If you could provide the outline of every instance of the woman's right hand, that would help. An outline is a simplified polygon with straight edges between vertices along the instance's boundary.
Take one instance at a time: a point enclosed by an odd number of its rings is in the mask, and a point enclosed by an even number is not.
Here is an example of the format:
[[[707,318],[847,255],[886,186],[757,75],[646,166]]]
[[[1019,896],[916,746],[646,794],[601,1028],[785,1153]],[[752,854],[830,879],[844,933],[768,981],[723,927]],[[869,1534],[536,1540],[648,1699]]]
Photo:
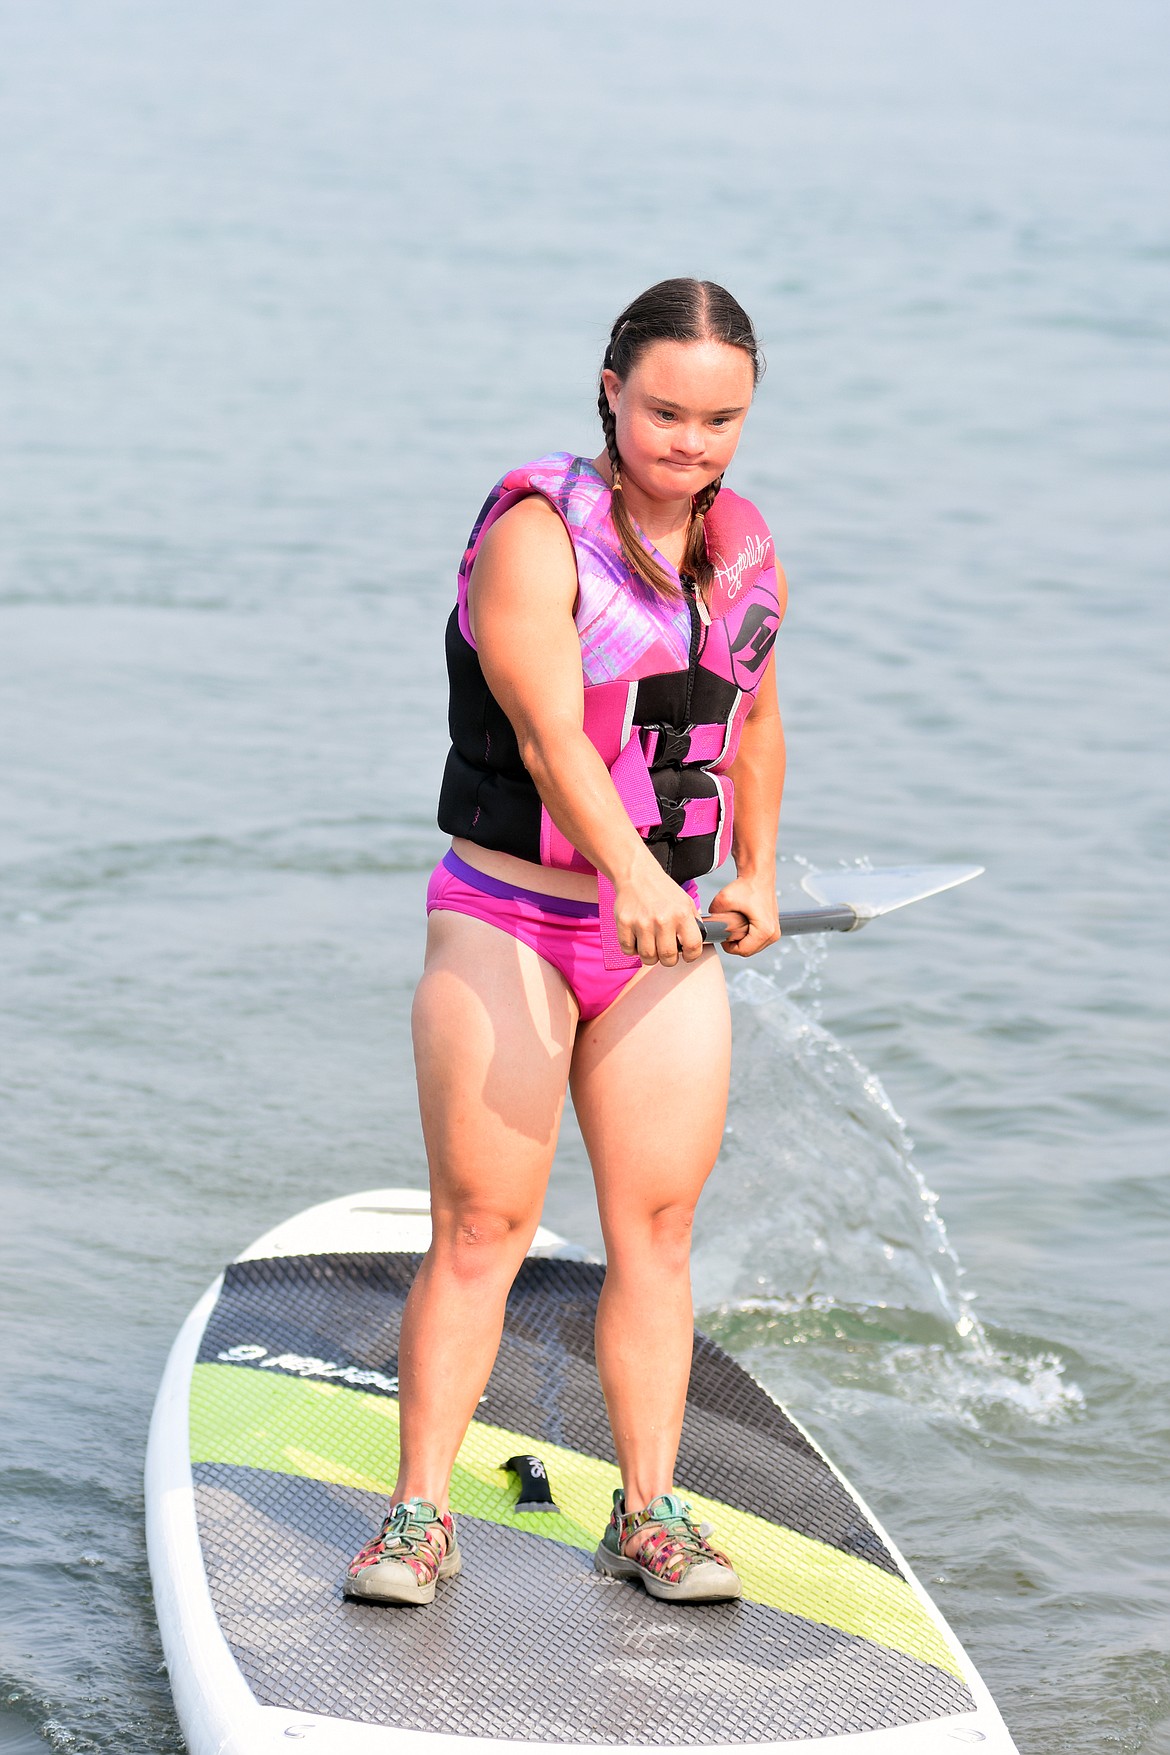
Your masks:
[[[659,963],[672,967],[681,959],[688,963],[698,960],[705,948],[694,903],[686,892],[669,876],[643,845],[628,874],[613,879],[615,891],[614,914],[619,943],[624,954],[639,956],[644,965]]]

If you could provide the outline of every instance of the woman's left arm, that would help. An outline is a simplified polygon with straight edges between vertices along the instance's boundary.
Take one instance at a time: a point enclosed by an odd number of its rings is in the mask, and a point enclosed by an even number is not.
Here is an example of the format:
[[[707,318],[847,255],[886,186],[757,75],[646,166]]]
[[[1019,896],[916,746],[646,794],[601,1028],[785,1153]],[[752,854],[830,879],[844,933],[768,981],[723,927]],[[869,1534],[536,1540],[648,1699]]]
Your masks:
[[[750,957],[780,937],[776,891],[776,845],[781,798],[785,773],[785,745],[775,679],[775,652],[769,659],[752,708],[744,724],[736,757],[728,771],[734,787],[734,821],[732,853],[738,875],[713,898],[709,912],[713,915],[737,914],[745,919],[732,922],[723,948],[730,954]]]

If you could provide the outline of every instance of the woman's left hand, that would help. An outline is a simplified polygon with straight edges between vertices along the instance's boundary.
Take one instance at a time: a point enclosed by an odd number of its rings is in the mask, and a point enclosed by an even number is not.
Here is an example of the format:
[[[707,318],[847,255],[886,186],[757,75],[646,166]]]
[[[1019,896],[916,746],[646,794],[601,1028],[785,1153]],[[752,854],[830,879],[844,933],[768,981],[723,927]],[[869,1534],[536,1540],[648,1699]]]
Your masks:
[[[722,943],[723,950],[731,955],[749,957],[777,941],[781,937],[774,881],[763,883],[744,877],[737,877],[714,897],[707,911],[711,916],[730,917],[728,935]]]

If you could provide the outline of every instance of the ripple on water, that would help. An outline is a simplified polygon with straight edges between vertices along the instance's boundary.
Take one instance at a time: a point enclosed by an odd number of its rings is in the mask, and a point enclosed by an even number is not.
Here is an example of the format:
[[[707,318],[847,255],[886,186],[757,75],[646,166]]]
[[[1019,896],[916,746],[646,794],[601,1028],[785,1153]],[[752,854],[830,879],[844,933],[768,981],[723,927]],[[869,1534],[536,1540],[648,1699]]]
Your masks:
[[[5,1585],[11,1602],[20,1604],[20,1619],[7,1638],[0,1674],[0,1748],[20,1752],[53,1748],[91,1755],[142,1751],[144,1755],[181,1755],[184,1745],[176,1727],[154,1616],[143,1534],[141,1494],[135,1469],[128,1490],[121,1493],[66,1468],[14,1467],[3,1473],[5,1503],[12,1508],[5,1521]],[[75,1630],[73,1638],[61,1639],[63,1623]]]
[[[1071,1361],[1041,1339],[974,1325],[963,1335],[953,1325],[918,1312],[879,1307],[849,1309],[814,1300],[786,1306],[782,1301],[751,1300],[702,1313],[702,1327],[764,1380],[791,1391],[793,1371],[780,1355],[800,1349],[796,1373],[806,1391],[859,1407],[866,1396],[894,1396],[924,1413],[978,1431],[1009,1431],[1020,1425],[1055,1426],[1085,1413],[1085,1392],[1067,1375]]]

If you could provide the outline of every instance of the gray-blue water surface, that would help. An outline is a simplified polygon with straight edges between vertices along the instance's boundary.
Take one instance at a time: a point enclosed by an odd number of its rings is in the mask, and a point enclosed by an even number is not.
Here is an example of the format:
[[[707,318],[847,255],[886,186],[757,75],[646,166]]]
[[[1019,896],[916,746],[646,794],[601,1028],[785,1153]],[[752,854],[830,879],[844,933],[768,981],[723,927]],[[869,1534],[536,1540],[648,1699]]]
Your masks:
[[[1166,1289],[1167,807],[1165,801],[1170,279],[1166,11],[1156,4],[744,5],[396,6],[0,0],[0,625],[3,1313],[1,1747],[113,1752],[179,1749],[144,1565],[140,1468],[152,1392],[176,1325],[221,1263],[271,1222],[332,1193],[425,1179],[407,1041],[445,728],[441,635],[462,540],[485,491],[506,466],[553,448],[595,449],[594,371],[614,311],[651,279],[690,271],[727,281],[757,318],[771,360],[733,477],[771,518],[793,589],[780,672],[791,750],[783,867],[953,859],[986,863],[980,883],[832,946],[796,941],[733,978],[739,1056],[725,1153],[700,1217],[695,1277],[706,1324],[808,1423],[890,1527],[978,1662],[1026,1755],[1170,1750]],[[586,1246],[598,1243],[584,1153],[566,1134],[545,1217]]]

